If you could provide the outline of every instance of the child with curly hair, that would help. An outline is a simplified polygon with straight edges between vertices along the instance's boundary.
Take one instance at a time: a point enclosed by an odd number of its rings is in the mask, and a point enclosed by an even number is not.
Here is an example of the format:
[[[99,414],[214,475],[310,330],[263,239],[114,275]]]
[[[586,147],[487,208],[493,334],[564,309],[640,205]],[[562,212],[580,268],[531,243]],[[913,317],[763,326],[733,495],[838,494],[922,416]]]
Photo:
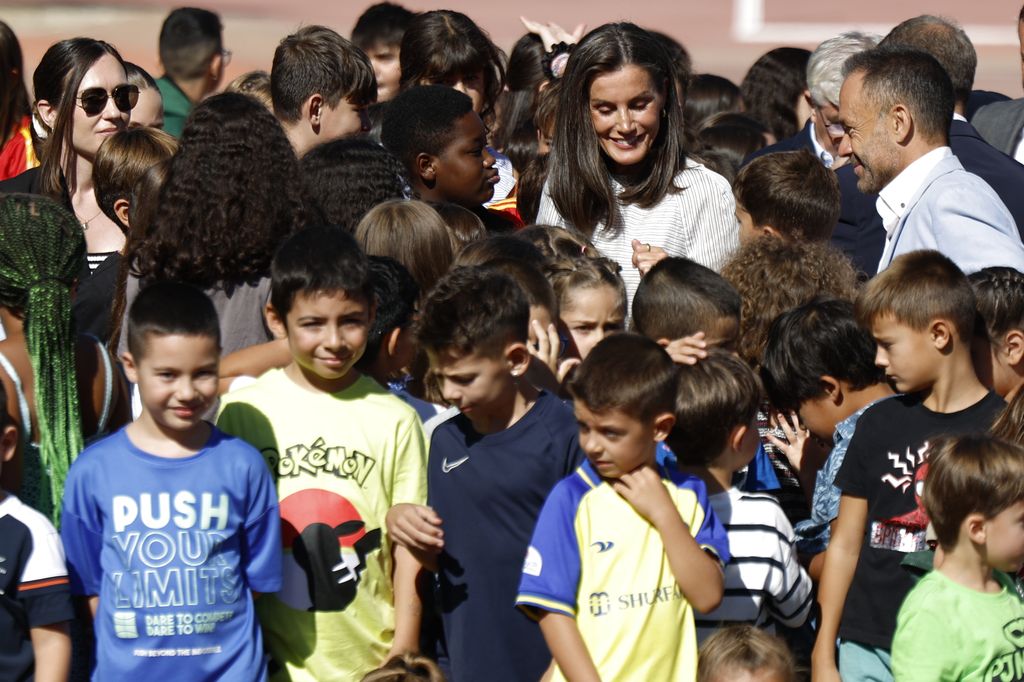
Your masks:
[[[127,288],[128,308],[141,286],[157,280],[175,280],[191,284],[205,291],[212,299],[220,317],[223,351],[227,353],[272,339],[261,315],[270,293],[269,269],[272,256],[281,242],[305,223],[307,217],[298,162],[282,129],[267,109],[250,97],[232,92],[208,98],[193,110],[181,138],[179,152],[173,157],[147,237],[128,254],[131,275]],[[123,334],[119,353],[126,349]]]
[[[777,239],[757,239],[737,250],[722,269],[722,276],[739,291],[741,299],[740,327],[736,347],[738,354],[756,370],[760,367],[771,323],[779,315],[820,295],[851,301],[856,296],[857,274],[851,262],[840,252],[827,245]],[[813,485],[801,485],[801,479],[813,482],[819,462],[805,461],[797,468],[787,458],[783,432],[780,428],[772,429],[769,421],[774,409],[765,402],[758,414],[758,428],[781,488],[774,492],[791,523],[795,525],[809,516],[808,501]]]

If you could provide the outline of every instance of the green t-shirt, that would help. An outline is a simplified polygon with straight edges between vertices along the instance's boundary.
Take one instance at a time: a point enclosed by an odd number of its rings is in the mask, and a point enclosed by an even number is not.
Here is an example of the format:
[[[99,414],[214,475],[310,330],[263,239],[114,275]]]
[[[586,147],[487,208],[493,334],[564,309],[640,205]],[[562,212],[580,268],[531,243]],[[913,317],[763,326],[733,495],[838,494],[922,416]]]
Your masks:
[[[181,89],[168,76],[163,76],[156,81],[162,97],[164,112],[164,130],[178,139],[181,135],[185,121],[193,106],[191,102]]]
[[[999,572],[993,574],[1003,587],[1001,592],[992,594],[979,592],[956,583],[938,571],[933,571],[923,578],[910,592],[900,608],[892,651],[892,671],[897,682],[920,682],[973,681],[1013,682],[1024,680],[1024,606],[1010,577]]]

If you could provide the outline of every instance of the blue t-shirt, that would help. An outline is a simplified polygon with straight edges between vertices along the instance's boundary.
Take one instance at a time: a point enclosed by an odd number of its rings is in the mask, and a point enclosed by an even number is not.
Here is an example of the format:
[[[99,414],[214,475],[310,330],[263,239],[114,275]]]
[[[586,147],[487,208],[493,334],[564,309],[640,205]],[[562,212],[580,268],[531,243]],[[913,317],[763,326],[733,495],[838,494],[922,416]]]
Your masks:
[[[262,643],[251,592],[277,592],[281,587],[282,568],[279,513],[274,485],[263,458],[253,447],[214,428],[204,449],[188,458],[167,458],[150,455],[132,444],[124,429],[84,450],[71,467],[66,481],[61,531],[74,594],[100,596],[96,620],[97,660],[93,680],[259,680],[267,678]]]
[[[439,593],[452,679],[457,682],[493,679],[497,670],[502,680],[538,680],[552,660],[539,627],[514,606],[523,562],[537,518],[547,496],[558,481],[571,473],[582,462],[577,423],[571,408],[555,396],[542,392],[533,406],[518,422],[504,431],[480,436],[465,416],[458,415],[440,425],[432,435],[428,465],[428,500],[442,520],[445,546],[439,560]]]

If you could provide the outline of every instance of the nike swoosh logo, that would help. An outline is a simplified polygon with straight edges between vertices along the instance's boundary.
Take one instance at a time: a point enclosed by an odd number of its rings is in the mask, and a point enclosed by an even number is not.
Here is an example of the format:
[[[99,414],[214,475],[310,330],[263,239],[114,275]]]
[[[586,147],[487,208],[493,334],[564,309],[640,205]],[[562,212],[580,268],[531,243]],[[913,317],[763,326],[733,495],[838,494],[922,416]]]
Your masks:
[[[465,456],[462,458],[449,463],[446,457],[442,462],[442,469],[443,473],[449,473],[456,468],[468,460],[470,456]]]

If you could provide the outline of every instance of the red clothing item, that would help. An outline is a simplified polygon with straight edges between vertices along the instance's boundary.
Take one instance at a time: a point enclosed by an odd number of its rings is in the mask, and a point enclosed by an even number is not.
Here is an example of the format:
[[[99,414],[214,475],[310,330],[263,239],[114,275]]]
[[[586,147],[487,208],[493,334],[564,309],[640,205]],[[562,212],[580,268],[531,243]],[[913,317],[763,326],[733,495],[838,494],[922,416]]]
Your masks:
[[[14,177],[29,169],[39,166],[39,162],[34,153],[31,138],[31,122],[29,116],[24,116],[10,138],[0,149],[0,181]]]

